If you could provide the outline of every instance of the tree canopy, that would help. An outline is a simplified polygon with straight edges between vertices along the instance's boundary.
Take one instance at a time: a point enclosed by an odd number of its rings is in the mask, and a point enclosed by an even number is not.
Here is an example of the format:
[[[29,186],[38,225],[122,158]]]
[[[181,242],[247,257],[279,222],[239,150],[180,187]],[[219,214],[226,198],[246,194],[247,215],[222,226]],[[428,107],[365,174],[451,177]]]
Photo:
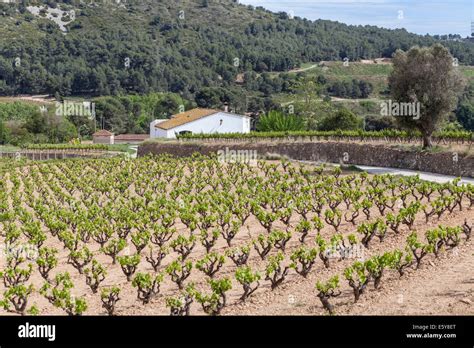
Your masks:
[[[287,71],[304,63],[348,58],[352,61],[380,57],[391,57],[397,48],[406,50],[415,45],[426,46],[442,41],[461,63],[474,64],[474,46],[468,43],[412,34],[404,30],[390,30],[369,26],[352,26],[324,20],[312,21],[242,5],[230,0],[209,0],[205,2],[192,0],[132,0],[118,4],[114,2],[94,2],[71,0],[41,2],[44,6],[40,15],[32,14],[26,7],[41,3],[33,0],[23,0],[18,3],[0,3],[0,18],[4,25],[0,26],[0,95],[58,93],[63,96],[76,95],[112,95],[136,93],[144,94],[155,91],[180,93],[184,98],[190,99],[204,87],[232,87],[240,73],[245,75],[244,89],[257,89],[268,95],[288,87],[284,80],[260,74],[277,71]],[[61,8],[68,23],[64,25],[66,32],[61,31],[61,27],[45,17],[49,8]]]
[[[423,144],[424,148],[431,147],[431,136],[442,124],[456,107],[465,82],[454,63],[454,59],[447,48],[441,45],[437,44],[428,48],[413,47],[407,52],[397,51],[393,59],[394,68],[389,80],[392,97],[398,104],[414,103],[419,107],[419,115],[399,115],[400,122],[411,127],[416,127],[423,135]]]

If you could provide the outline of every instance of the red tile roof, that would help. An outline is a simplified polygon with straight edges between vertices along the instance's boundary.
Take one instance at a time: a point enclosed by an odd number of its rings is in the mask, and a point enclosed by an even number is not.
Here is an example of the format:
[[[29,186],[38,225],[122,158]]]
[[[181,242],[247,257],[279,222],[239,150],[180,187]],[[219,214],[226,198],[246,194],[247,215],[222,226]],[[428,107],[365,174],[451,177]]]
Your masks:
[[[106,130],[101,130],[96,132],[92,135],[95,136],[111,136],[114,134]]]
[[[173,115],[171,119],[168,120],[161,123],[156,124],[155,127],[161,129],[168,130],[187,123],[191,122],[216,113],[221,112],[220,110],[212,109],[205,109],[197,108],[179,114]]]

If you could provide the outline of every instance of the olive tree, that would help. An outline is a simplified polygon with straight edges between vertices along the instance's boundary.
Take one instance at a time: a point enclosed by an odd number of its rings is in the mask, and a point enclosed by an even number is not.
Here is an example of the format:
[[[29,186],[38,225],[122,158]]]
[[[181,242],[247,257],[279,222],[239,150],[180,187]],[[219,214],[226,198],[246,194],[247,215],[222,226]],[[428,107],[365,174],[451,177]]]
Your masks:
[[[410,104],[419,106],[419,112],[415,115],[399,115],[401,124],[408,127],[415,127],[421,132],[423,139],[423,148],[428,148],[432,146],[432,135],[442,124],[449,114],[456,108],[458,100],[465,83],[457,68],[456,61],[447,49],[439,43],[430,47],[413,47],[407,52],[399,50],[395,53],[393,61],[393,71],[388,79],[392,97],[400,109]]]

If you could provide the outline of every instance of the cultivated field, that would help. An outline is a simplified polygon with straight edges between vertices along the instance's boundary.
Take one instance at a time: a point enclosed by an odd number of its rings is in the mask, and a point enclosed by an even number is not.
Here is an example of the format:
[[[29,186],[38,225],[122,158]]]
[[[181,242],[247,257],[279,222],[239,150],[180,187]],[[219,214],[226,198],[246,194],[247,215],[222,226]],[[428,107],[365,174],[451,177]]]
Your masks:
[[[335,314],[473,314],[474,248],[470,238],[473,224],[474,187],[424,182],[415,177],[372,176],[364,173],[343,172],[338,168],[311,167],[285,162],[236,163],[203,157],[179,159],[163,156],[139,158],[135,160],[119,158],[56,161],[23,165],[4,169],[0,174],[0,241],[5,248],[0,260],[1,278],[0,293],[4,293],[2,314],[12,313],[120,315],[219,314],[224,315],[247,314],[279,315],[288,314],[316,315]]]

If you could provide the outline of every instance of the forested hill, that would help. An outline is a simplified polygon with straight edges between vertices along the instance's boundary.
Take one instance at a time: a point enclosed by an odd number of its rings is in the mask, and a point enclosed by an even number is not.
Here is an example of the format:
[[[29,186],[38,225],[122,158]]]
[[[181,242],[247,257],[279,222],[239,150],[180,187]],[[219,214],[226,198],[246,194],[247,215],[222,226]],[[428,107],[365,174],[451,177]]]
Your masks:
[[[63,96],[80,94],[103,95],[134,92],[165,91],[178,92],[188,98],[205,86],[234,86],[237,74],[247,72],[284,71],[298,66],[302,63],[324,60],[340,60],[347,57],[351,60],[390,57],[397,48],[406,49],[414,45],[430,45],[437,41],[432,37],[415,35],[402,30],[387,30],[369,26],[352,26],[330,21],[311,21],[238,4],[231,0],[128,0],[119,2],[114,0],[85,0],[41,1],[19,0],[17,4],[0,3],[0,95],[40,93],[58,93]],[[474,43],[443,41],[462,64],[474,64]]]

